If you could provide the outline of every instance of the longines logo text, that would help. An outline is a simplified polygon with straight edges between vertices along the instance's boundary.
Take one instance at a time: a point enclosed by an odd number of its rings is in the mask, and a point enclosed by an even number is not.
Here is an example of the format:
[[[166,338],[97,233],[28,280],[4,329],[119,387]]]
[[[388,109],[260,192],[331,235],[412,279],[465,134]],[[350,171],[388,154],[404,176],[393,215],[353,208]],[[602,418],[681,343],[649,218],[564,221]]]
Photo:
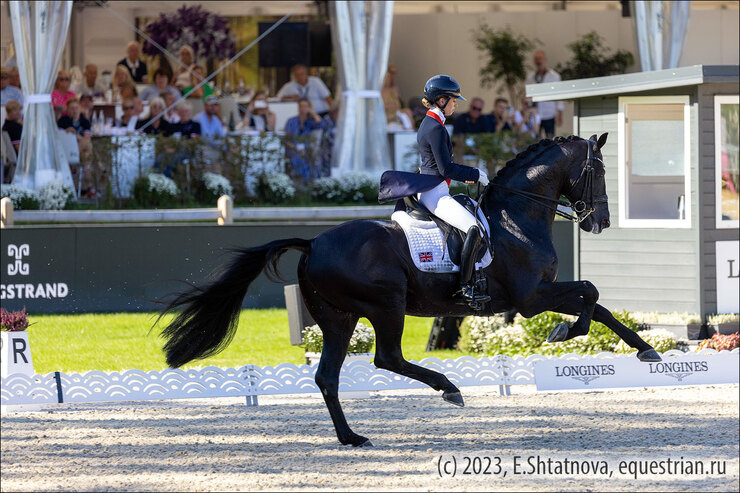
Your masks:
[[[601,376],[608,375],[614,375],[615,373],[614,365],[610,364],[602,364],[600,365],[577,365],[555,366],[555,372],[557,377],[570,377],[574,379],[582,381],[585,385]]]
[[[695,361],[691,362],[671,362],[649,363],[649,372],[652,374],[663,374],[675,378],[679,381],[681,381],[686,377],[691,375],[695,372],[705,372],[709,371],[708,362],[704,361]]]
[[[5,300],[22,299],[51,298],[65,298],[69,293],[69,286],[65,283],[35,283],[22,282],[22,283],[0,284],[0,299]],[[30,262],[26,262],[30,256],[31,251],[29,243],[20,245],[8,244],[7,254],[10,258],[7,267],[7,272],[8,276],[30,276]]]

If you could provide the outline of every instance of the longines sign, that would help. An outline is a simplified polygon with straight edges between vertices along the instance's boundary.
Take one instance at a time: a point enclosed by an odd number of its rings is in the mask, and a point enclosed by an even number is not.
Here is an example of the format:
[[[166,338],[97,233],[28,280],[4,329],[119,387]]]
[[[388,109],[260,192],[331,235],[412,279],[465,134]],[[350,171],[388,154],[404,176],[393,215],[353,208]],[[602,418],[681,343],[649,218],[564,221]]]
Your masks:
[[[584,389],[605,388],[733,383],[740,381],[739,374],[740,353],[724,352],[717,354],[701,355],[688,352],[685,356],[665,357],[662,362],[650,363],[641,362],[635,357],[599,358],[586,358],[574,360],[566,360],[558,358],[536,362],[534,368],[535,379],[538,390]]]

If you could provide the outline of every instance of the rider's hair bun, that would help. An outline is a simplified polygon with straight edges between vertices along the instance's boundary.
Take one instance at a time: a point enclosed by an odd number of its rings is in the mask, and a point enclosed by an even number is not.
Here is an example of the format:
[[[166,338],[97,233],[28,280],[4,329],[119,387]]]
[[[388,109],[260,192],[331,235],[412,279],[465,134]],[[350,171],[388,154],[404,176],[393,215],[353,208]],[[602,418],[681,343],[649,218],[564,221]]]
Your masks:
[[[422,101],[421,101],[424,106],[429,109],[430,108],[433,106],[431,102],[426,98],[422,98]]]

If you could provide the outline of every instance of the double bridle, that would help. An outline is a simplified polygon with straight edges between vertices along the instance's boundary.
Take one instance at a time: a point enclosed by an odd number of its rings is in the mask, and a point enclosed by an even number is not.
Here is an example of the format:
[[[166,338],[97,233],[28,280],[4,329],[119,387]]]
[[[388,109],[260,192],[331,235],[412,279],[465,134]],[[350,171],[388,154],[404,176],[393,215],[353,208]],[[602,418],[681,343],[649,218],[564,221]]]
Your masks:
[[[608,199],[607,195],[602,195],[594,196],[593,184],[594,160],[603,164],[602,160],[594,156],[592,142],[588,140],[588,154],[585,166],[583,167],[579,176],[571,186],[570,191],[575,190],[581,180],[584,180],[583,189],[581,195],[581,199],[572,203],[568,200],[553,199],[543,195],[527,192],[496,184],[491,182],[489,186],[494,186],[525,197],[553,211],[558,215],[571,221],[579,223],[585,220],[589,215],[595,211],[595,205],[601,203],[607,203]],[[550,205],[550,203],[571,208],[575,213],[575,215],[560,211],[557,206]],[[481,195],[485,194],[488,189],[488,185],[482,192]],[[483,199],[479,198],[479,203]]]

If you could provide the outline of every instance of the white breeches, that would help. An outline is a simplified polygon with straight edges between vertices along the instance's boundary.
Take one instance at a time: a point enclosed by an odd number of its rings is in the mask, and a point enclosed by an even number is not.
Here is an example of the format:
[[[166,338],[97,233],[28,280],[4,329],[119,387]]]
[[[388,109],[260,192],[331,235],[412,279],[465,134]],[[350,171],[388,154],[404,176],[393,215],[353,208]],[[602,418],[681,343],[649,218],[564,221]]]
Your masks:
[[[417,194],[419,202],[441,219],[466,233],[470,227],[478,225],[473,215],[452,197],[449,193],[449,185],[444,181],[431,190]],[[488,266],[492,260],[490,251],[486,248],[486,252],[480,262],[476,264],[476,269]],[[481,231],[481,234],[486,235],[485,231]]]

